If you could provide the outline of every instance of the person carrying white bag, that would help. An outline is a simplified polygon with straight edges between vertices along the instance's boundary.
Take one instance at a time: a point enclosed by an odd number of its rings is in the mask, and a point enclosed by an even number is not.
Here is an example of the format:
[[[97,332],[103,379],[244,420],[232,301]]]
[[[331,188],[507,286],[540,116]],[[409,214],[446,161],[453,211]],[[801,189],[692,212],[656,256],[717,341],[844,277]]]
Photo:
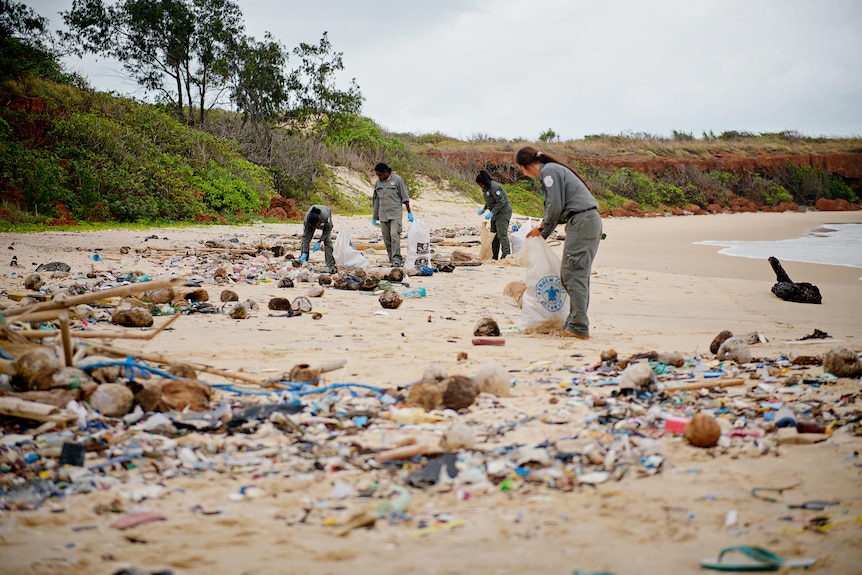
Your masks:
[[[540,180],[544,203],[544,217],[542,222],[527,234],[527,239],[540,236],[546,240],[558,224],[565,223],[565,240],[559,274],[569,298],[569,310],[563,329],[552,330],[551,335],[588,339],[590,334],[588,313],[591,269],[602,235],[602,222],[597,202],[581,177],[563,161],[550,154],[544,153],[528,145],[516,152],[515,161],[523,174]]]
[[[525,239],[520,257],[528,268],[526,273],[525,286],[521,302],[522,313],[519,323],[519,330],[524,333],[551,333],[562,328],[569,313],[568,298],[559,273],[560,261],[545,241],[538,237]]]

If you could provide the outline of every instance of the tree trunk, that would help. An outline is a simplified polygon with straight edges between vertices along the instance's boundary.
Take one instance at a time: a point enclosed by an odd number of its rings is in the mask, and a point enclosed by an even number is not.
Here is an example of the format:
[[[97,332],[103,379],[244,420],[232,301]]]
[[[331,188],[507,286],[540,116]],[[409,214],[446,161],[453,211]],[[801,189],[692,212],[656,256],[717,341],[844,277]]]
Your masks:
[[[183,91],[180,70],[179,66],[175,67],[177,87],[177,115],[180,120],[184,119],[183,102]]]
[[[317,159],[318,159],[320,146],[325,136],[325,132],[321,132],[312,147],[311,162],[304,192],[304,198],[307,202],[310,196],[310,190],[313,182],[313,178]]]
[[[199,123],[202,128],[204,124],[204,115],[205,95],[206,91],[207,75],[206,71],[204,71],[199,88],[200,99],[199,104]]]
[[[193,104],[192,105],[193,100],[191,92],[191,87],[190,78],[187,72],[185,77],[185,81],[187,98],[189,102],[189,114],[188,119],[189,125],[194,125],[195,117],[194,115]]]

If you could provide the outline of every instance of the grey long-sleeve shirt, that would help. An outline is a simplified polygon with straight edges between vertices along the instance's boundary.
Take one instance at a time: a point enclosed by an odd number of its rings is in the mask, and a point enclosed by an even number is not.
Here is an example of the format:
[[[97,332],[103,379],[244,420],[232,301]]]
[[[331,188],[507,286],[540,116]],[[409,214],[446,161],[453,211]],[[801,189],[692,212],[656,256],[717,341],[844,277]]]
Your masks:
[[[399,176],[395,174],[390,174],[386,180],[381,180],[379,178],[375,184],[372,200],[373,208],[373,219],[380,221],[396,220],[401,221],[402,217],[402,204],[410,201],[406,186],[403,179]]]
[[[544,202],[544,218],[542,224],[542,237],[547,239],[559,223],[565,223],[565,215],[572,212],[585,210],[599,205],[583,182],[572,171],[557,163],[546,163],[541,165],[540,179]]]
[[[318,224],[317,229],[322,229],[328,222],[331,226],[331,212],[330,208],[324,205],[312,205],[304,218],[303,223],[305,228],[310,228],[309,220],[308,215],[312,209],[317,208],[320,213],[320,219]]]
[[[503,215],[507,213],[511,215],[512,208],[505,191],[501,185],[495,181],[491,181],[490,185],[487,189],[483,190],[484,202],[485,200],[484,208],[491,211],[496,216]]]

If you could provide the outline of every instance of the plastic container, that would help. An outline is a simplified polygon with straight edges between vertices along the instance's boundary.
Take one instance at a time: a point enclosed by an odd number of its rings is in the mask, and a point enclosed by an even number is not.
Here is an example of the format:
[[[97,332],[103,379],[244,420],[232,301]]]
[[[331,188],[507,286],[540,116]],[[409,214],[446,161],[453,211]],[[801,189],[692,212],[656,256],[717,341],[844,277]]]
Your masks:
[[[685,418],[678,418],[674,417],[665,419],[664,424],[663,431],[671,433],[684,434],[686,426],[689,420]]]
[[[420,286],[406,291],[402,292],[402,296],[407,298],[414,297],[424,297],[428,294],[425,288]]]
[[[778,410],[775,416],[775,420],[777,428],[790,427],[796,427],[797,424],[795,412],[789,407],[785,406]]]

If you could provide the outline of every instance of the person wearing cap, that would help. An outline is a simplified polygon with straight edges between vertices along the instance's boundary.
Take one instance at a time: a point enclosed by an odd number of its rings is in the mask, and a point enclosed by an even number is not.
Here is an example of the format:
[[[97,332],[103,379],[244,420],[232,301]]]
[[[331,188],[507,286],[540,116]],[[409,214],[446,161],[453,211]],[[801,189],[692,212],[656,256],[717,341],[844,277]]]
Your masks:
[[[553,155],[542,152],[528,145],[516,152],[515,161],[522,173],[529,177],[539,179],[544,200],[544,217],[540,225],[527,233],[527,238],[539,236],[547,240],[558,224],[565,224],[565,237],[561,265],[560,276],[570,300],[570,310],[563,329],[551,331],[552,335],[589,339],[589,319],[587,315],[590,295],[590,278],[591,270],[602,236],[602,222],[597,202],[581,177],[563,161]]]
[[[507,257],[511,252],[508,232],[513,210],[506,193],[502,186],[492,178],[488,172],[483,169],[477,175],[476,182],[482,189],[485,202],[483,208],[478,211],[479,215],[485,214],[485,219],[490,221],[489,230],[496,235],[492,242],[492,256],[494,260]]]
[[[334,271],[336,267],[331,236],[333,225],[330,207],[323,205],[312,205],[303,219],[303,233],[301,241],[301,255],[299,259],[300,262],[307,262],[309,255],[309,248],[314,235],[317,230],[322,230],[320,240],[315,243],[313,251],[319,251],[321,242],[324,246],[325,262],[327,267]]]
[[[401,254],[402,204],[406,207],[409,222],[414,222],[414,217],[411,210],[408,192],[403,179],[396,174],[392,174],[392,170],[387,164],[380,162],[375,166],[374,170],[378,179],[375,184],[372,198],[373,212],[372,224],[380,226],[381,234],[391,266],[400,268],[403,264],[403,259]]]

